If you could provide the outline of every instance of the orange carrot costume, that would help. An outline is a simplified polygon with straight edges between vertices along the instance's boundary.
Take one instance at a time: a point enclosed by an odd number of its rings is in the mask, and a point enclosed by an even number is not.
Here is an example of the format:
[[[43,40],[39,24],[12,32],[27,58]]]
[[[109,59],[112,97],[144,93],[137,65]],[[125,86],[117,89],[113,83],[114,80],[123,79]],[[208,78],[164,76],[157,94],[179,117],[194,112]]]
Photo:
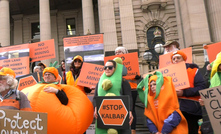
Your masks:
[[[144,114],[154,123],[158,130],[158,132],[161,132],[164,124],[164,120],[167,119],[175,110],[181,116],[181,120],[179,124],[172,130],[171,134],[188,134],[188,127],[186,119],[184,117],[179,109],[179,105],[177,95],[174,86],[172,82],[172,78],[170,77],[163,77],[161,73],[156,71],[155,75],[151,76],[149,80],[149,75],[144,79],[140,82],[137,89],[139,94],[140,99],[144,102],[145,106],[145,110]],[[156,81],[156,92],[155,94],[151,91],[152,90],[148,91],[150,88],[148,84],[153,80]],[[143,86],[145,86],[145,90],[142,89]],[[158,103],[157,105],[156,107],[156,103]]]

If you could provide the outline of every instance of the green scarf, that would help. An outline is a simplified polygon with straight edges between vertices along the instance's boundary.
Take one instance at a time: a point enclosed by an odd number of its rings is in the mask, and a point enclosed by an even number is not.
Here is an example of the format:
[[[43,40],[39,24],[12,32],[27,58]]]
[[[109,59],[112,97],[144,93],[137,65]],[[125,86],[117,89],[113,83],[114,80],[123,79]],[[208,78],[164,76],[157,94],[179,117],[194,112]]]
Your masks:
[[[153,74],[149,74],[138,84],[137,89],[139,96],[140,100],[144,103],[146,108],[147,108],[148,99],[149,85],[148,87],[149,81],[149,79],[152,75]],[[156,71],[153,75],[157,75],[156,88],[156,93],[155,100],[158,97],[162,86],[164,83],[163,76],[161,72]],[[143,88],[145,85],[145,89],[143,92]]]

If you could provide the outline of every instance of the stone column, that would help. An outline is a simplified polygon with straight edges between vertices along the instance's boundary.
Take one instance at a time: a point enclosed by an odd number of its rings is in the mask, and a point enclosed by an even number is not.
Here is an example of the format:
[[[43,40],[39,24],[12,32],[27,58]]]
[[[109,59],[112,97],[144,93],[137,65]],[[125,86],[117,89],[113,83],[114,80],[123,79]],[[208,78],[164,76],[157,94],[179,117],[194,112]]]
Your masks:
[[[40,41],[43,41],[51,39],[51,26],[50,13],[50,9],[49,0],[39,0],[39,4],[40,16]],[[46,60],[41,61],[48,66],[52,60],[50,59],[48,59]]]
[[[210,25],[210,29],[212,37],[212,41],[215,42],[220,42],[221,40],[221,22],[220,24],[221,20],[221,11],[220,7],[221,5],[221,1],[219,0],[208,0],[210,1],[206,1],[207,10],[206,8],[206,10],[208,14],[207,15],[209,19],[208,18]]]
[[[93,5],[92,0],[82,0],[82,4],[83,20],[83,26],[84,34],[85,36],[88,32],[88,30],[89,30],[91,34],[95,34],[95,30],[94,17]]]
[[[40,20],[40,40],[42,41],[51,39],[51,28],[50,13],[50,9],[49,0],[39,0]]]
[[[9,0],[0,0],[0,40],[1,46],[9,46],[10,44],[10,25],[9,10]]]
[[[22,26],[23,20],[22,21],[23,15],[21,14],[17,15],[12,16],[12,17],[14,21],[14,31],[13,29],[14,33],[14,44],[18,45],[16,44],[22,44],[23,42],[23,30]]]
[[[100,33],[104,33],[104,42],[105,46],[104,47],[105,51],[114,51],[117,46],[118,48],[117,35],[116,24],[114,10],[114,1],[112,0],[98,0],[99,17]]]
[[[208,20],[205,7],[205,1],[199,0],[193,0],[195,1],[187,0],[189,1],[183,0],[179,0],[174,4],[180,4],[178,5],[177,5],[180,11],[179,17],[177,18],[180,18],[182,23],[182,27],[184,38],[185,47],[188,47],[200,44],[209,43],[211,42],[211,39],[209,27]],[[180,25],[178,20],[178,26]]]
[[[134,14],[133,9],[133,5],[132,0],[119,0],[120,18],[121,26],[122,40],[123,46],[127,48],[128,49],[137,49],[137,41],[135,25]]]
[[[51,31],[51,35],[54,40],[55,44],[55,55],[56,55],[55,59],[52,60],[55,61],[59,61],[59,56],[60,56],[58,44],[58,31],[57,26],[58,28],[57,15],[57,10],[52,10],[51,13],[51,20],[53,23],[51,25],[51,29],[52,27]]]

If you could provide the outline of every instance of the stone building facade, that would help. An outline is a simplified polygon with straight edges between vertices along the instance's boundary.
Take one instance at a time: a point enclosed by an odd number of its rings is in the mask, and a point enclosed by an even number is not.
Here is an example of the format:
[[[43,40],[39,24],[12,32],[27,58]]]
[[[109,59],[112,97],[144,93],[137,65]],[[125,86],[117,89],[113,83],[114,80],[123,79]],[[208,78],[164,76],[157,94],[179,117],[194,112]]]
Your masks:
[[[51,39],[55,39],[56,57],[57,58],[43,61],[47,64],[48,62],[56,60],[60,61],[64,58],[63,47],[63,37],[86,35],[89,29],[91,34],[104,33],[104,40],[105,52],[113,51],[118,46],[124,46],[130,50],[139,50],[139,56],[140,70],[141,74],[145,73],[149,71],[148,65],[143,56],[144,52],[148,49],[147,32],[150,28],[158,27],[162,30],[164,40],[177,40],[180,44],[182,48],[193,47],[193,62],[198,64],[201,68],[204,64],[203,44],[209,44],[221,41],[221,25],[220,21],[221,15],[221,0],[0,0],[0,42],[2,46],[21,44],[32,42],[36,42]],[[68,29],[69,22],[72,27]]]

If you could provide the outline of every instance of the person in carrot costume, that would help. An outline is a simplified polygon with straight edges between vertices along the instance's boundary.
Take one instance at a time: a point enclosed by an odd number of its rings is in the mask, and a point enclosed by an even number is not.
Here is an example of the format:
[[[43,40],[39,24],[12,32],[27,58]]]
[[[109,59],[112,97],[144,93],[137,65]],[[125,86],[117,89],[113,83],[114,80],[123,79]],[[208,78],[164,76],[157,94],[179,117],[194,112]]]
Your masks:
[[[188,134],[188,127],[187,122],[183,115],[179,109],[179,105],[177,96],[175,88],[172,82],[172,78],[170,77],[163,77],[162,73],[160,72],[155,72],[154,75],[150,74],[148,75],[138,84],[137,89],[139,96],[140,100],[145,104],[145,110],[144,114],[147,118],[147,125],[149,129],[150,132],[156,134]],[[145,89],[143,90],[144,85]]]

